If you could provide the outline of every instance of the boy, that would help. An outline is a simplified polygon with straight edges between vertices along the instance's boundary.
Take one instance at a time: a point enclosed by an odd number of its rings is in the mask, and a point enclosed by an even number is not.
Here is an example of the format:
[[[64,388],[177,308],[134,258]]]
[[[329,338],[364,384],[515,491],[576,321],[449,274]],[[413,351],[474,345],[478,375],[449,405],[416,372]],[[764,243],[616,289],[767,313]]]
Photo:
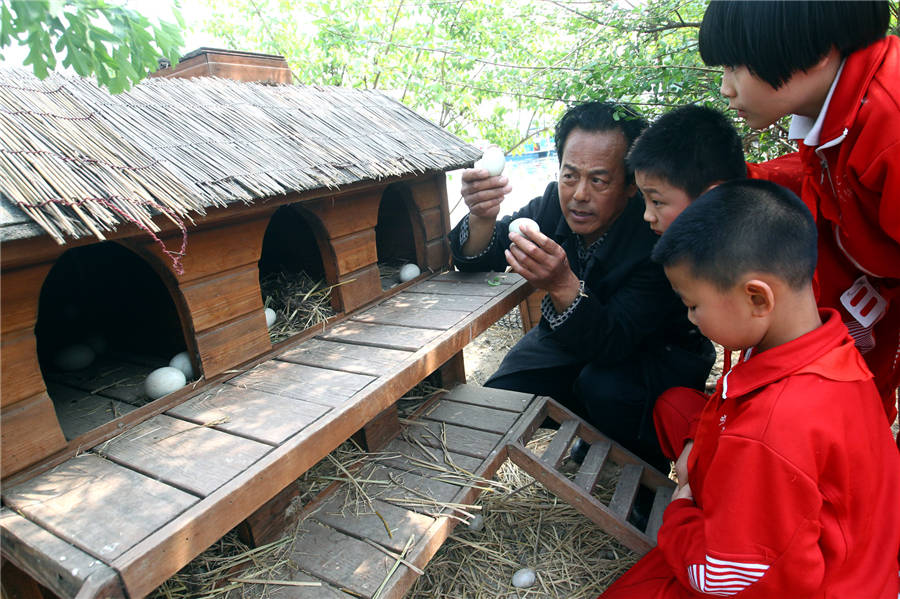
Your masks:
[[[603,594],[604,599],[714,596],[769,597],[856,597],[894,599],[898,594],[897,553],[900,543],[900,458],[884,425],[878,393],[851,337],[834,309],[817,309],[811,283],[816,261],[816,225],[805,205],[791,192],[770,182],[749,180],[721,184],[690,205],[662,237],[652,252],[703,334],[725,346],[745,350],[741,361],[719,381],[717,391],[703,410],[688,465],[688,478],[675,493],[658,534],[658,545]]]
[[[657,235],[662,235],[679,214],[702,193],[723,182],[745,178],[747,170],[740,137],[728,118],[717,110],[701,106],[685,105],[660,116],[635,142],[628,156],[629,163],[635,172],[635,180],[644,197],[645,207],[643,218]],[[663,455],[676,462],[676,472],[682,479],[685,475],[684,464],[697,419],[708,397],[698,390],[682,387],[675,387],[664,392],[654,404],[653,417]],[[725,372],[730,366],[730,352],[726,352]]]
[[[629,165],[634,169],[636,182],[644,197],[645,209],[643,217],[657,235],[661,235],[678,215],[696,198],[712,187],[725,181],[746,178],[746,166],[740,137],[727,117],[715,109],[687,104],[659,117],[635,142],[628,156]]]
[[[763,128],[792,113],[790,137],[799,140],[799,152],[750,169],[751,176],[774,180],[799,192],[816,219],[819,232],[819,261],[816,277],[818,304],[838,310],[874,376],[890,422],[894,420],[897,387],[900,382],[900,187],[900,39],[884,35],[890,23],[889,2],[748,2],[714,1],[708,6],[701,26],[699,42],[701,55],[706,65],[725,65],[720,91],[752,128]]]

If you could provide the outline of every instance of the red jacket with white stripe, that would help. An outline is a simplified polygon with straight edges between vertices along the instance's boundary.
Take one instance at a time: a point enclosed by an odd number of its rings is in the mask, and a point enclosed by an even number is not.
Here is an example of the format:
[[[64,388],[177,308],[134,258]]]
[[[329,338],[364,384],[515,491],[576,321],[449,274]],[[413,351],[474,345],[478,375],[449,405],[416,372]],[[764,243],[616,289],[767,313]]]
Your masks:
[[[896,599],[898,595],[898,554],[900,543],[900,456],[884,423],[884,415],[872,378],[835,310],[821,310],[824,325],[793,341],[745,359],[720,380],[718,390],[704,408],[688,463],[689,481],[695,500],[679,499],[668,505],[657,543],[681,583],[704,595],[777,598],[835,598]]]
[[[840,296],[860,275],[867,274],[871,282],[889,302],[888,313],[874,328],[874,348],[864,355],[884,398],[884,407],[891,422],[895,414],[893,391],[900,382],[900,273],[900,38],[891,35],[848,56],[826,112],[817,146],[807,146],[801,141],[799,151],[765,163],[748,165],[748,176],[774,181],[797,192],[816,217],[819,228],[819,262],[816,274],[819,306],[839,309],[845,322],[854,323],[841,305]],[[872,341],[865,341],[859,346],[863,349]]]

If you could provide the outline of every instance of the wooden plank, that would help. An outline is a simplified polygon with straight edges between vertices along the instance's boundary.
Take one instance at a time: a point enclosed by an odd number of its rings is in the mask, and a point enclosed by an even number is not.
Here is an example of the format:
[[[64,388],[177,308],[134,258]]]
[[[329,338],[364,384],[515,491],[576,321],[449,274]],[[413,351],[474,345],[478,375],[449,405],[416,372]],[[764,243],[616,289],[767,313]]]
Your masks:
[[[452,452],[444,452],[438,449],[417,445],[406,440],[402,437],[393,440],[379,451],[379,462],[394,469],[408,471],[426,477],[437,477],[448,472],[455,472],[458,468],[473,473],[482,463],[484,459]]]
[[[603,530],[615,537],[632,550],[639,554],[644,554],[654,546],[642,532],[629,523],[620,519],[607,507],[555,470],[548,469],[535,454],[517,442],[507,445],[508,457],[532,476],[554,494],[594,522]]]
[[[343,322],[325,331],[319,338],[327,340],[348,342],[365,345],[410,351],[415,351],[441,335],[442,331],[438,330],[365,323],[356,321]]]
[[[443,504],[452,502],[463,486],[468,484],[457,479],[451,480],[447,479],[443,480],[433,477],[423,477],[413,473],[386,467],[376,464],[368,464],[361,469],[358,475],[363,492],[371,499],[379,499],[397,506],[428,515],[445,511]]]
[[[75,372],[47,371],[47,380],[66,387],[80,390],[90,395],[97,395],[118,400],[136,406],[144,405],[150,401],[144,389],[144,382],[148,374],[156,368],[168,365],[167,363],[159,363],[155,366],[141,366],[123,361],[112,355],[106,355],[99,358],[87,368]]]
[[[671,487],[664,487],[662,486],[657,488],[655,494],[645,533],[656,544],[658,532],[662,524],[664,511],[670,502],[674,491]]]
[[[461,350],[449,360],[440,366],[437,372],[438,378],[438,384],[443,388],[448,389],[460,384],[464,384],[466,380],[465,360],[463,352]]]
[[[455,386],[445,398],[455,402],[478,406],[488,407],[499,410],[521,413],[530,403],[535,395],[509,390],[482,387],[466,384]]]
[[[2,333],[0,340],[0,387],[2,391],[0,395],[0,406],[10,406],[26,398],[45,391],[45,386],[37,356],[36,339],[32,328],[28,329]]]
[[[440,238],[424,243],[425,249],[424,248],[425,257],[424,259],[426,267],[432,271],[440,271],[450,266],[450,253],[448,241],[444,238]]]
[[[306,340],[300,345],[280,355],[279,360],[334,370],[339,370],[374,376],[379,376],[393,369],[396,365],[412,358],[413,354],[411,351],[398,350],[336,342],[315,338]]]
[[[276,585],[272,584],[266,585],[266,589],[261,596],[273,599],[353,599],[352,595],[346,593],[318,578],[309,575],[304,572],[290,569],[283,575],[279,575],[278,579],[284,579],[294,582],[313,583],[309,586]]]
[[[239,316],[264,309],[262,301],[257,263],[253,262],[229,271],[214,274],[210,276],[181,286],[181,291],[188,306],[194,330],[200,332],[207,330]]]
[[[609,508],[611,512],[623,520],[627,518],[633,506],[640,485],[640,481],[643,467],[633,464],[625,464],[623,468],[615,489],[612,500],[610,501]]]
[[[479,272],[466,272],[450,270],[435,275],[430,279],[436,281],[484,285],[488,281],[496,285],[512,285],[520,283],[523,279],[520,275],[513,273]]]
[[[468,315],[470,311],[454,311],[437,308],[416,308],[398,307],[387,305],[379,305],[352,316],[352,320],[362,322],[390,325],[394,325],[427,329],[445,330],[450,328]]]
[[[422,418],[435,421],[442,422],[476,430],[502,434],[508,431],[515,422],[518,416],[516,413],[455,402],[447,398],[437,403],[422,414]]]
[[[588,493],[592,492],[596,484],[609,453],[611,445],[609,440],[595,442],[591,445],[575,477],[575,484],[584,490]]]
[[[14,487],[2,489],[4,503],[44,528],[93,556],[107,562],[119,556],[197,501],[193,496],[91,454],[85,454],[70,460],[48,472]],[[143,565],[151,572],[154,568],[154,561],[148,561]]]
[[[32,329],[37,317],[37,313],[40,294],[45,279],[54,263],[44,263],[19,269],[8,270],[4,269],[0,278],[3,282],[0,286],[0,333],[6,333],[16,330]]]
[[[382,305],[405,308],[438,308],[444,310],[451,310],[472,312],[482,306],[490,299],[485,296],[477,296],[441,295],[404,291],[385,300]]]
[[[57,383],[48,383],[48,392],[53,402],[57,416],[66,439],[71,440],[121,416],[136,409],[133,405],[110,398],[92,394]]]
[[[578,421],[572,420],[568,420],[561,423],[559,428],[550,443],[541,456],[541,460],[548,468],[555,469],[559,467],[575,435],[578,425]]]
[[[208,378],[254,358],[271,349],[271,344],[266,326],[264,312],[255,311],[219,327],[214,328],[196,335],[197,346],[203,368],[204,376]]]
[[[444,280],[438,280],[428,279],[411,287],[406,291],[413,292],[435,294],[493,297],[498,295],[504,291],[507,286],[503,285],[490,285],[486,282],[478,283],[466,283]],[[488,279],[487,275],[481,273],[484,281]]]
[[[39,583],[61,597],[74,597],[92,576],[109,577],[117,578],[116,573],[106,565],[25,518],[8,509],[4,508],[0,513],[0,537],[3,547],[3,557],[15,564]],[[119,596],[125,592],[120,589]]]
[[[376,378],[371,376],[326,369],[273,360],[259,365],[251,370],[228,381],[228,384],[240,388],[254,389],[286,397],[314,402],[325,406],[338,407]]]
[[[433,524],[435,518],[376,499],[369,504],[355,497],[349,485],[345,484],[319,507],[312,517],[316,520],[333,528],[359,539],[369,539],[398,553],[403,550],[408,539],[412,535],[421,540]]]
[[[393,404],[384,410],[363,426],[362,428],[355,436],[366,451],[373,452],[377,451],[392,439],[397,436],[401,429],[398,412],[396,404]]]
[[[393,566],[396,560],[375,549],[368,544],[313,520],[306,520],[300,525],[298,537],[294,544],[290,559],[302,570],[339,588],[345,588],[358,597],[371,599]],[[407,568],[401,564],[391,578],[400,578]]]
[[[0,408],[0,422],[2,422],[2,435],[0,435],[0,469],[4,478],[38,461],[63,448],[66,444],[65,438],[57,420],[53,404],[48,395],[44,392],[10,405]]]
[[[272,445],[278,445],[314,422],[330,410],[327,406],[285,397],[253,389],[243,389],[228,385],[220,385],[168,410],[169,415]]]
[[[342,275],[347,274],[376,263],[378,258],[376,250],[375,229],[367,229],[354,233],[330,240],[334,252],[337,266],[337,274]]]
[[[302,206],[317,217],[323,228],[327,231],[329,238],[334,239],[356,232],[374,228],[377,224],[379,203],[384,186],[372,189],[358,190],[351,195],[333,196],[311,200],[303,202]]]
[[[196,424],[163,415],[159,415],[138,425],[96,449],[101,455],[162,482],[183,489],[200,496],[208,495],[239,473],[245,470],[271,450],[270,446]]]
[[[344,312],[348,313],[382,296],[380,273],[375,263],[361,269],[341,275],[335,283],[341,283],[332,291],[336,295]]]
[[[424,230],[424,237],[427,241],[443,238],[443,231],[441,211],[439,205],[432,208],[424,210],[420,212]]]
[[[423,420],[412,423],[406,430],[408,436],[430,447],[442,448],[441,439],[446,437],[446,446],[450,451],[479,458],[485,458],[497,444],[502,435],[484,431],[480,431],[434,421]]]
[[[440,195],[434,179],[426,179],[428,180],[409,181],[407,184],[417,208],[421,211],[429,210],[427,209],[441,206]]]

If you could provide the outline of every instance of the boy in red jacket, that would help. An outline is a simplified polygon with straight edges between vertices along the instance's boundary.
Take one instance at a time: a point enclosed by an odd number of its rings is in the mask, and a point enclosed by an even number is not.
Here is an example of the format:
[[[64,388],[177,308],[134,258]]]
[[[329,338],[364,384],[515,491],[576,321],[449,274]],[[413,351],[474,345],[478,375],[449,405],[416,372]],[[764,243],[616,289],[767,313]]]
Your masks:
[[[715,1],[708,6],[700,30],[699,49],[706,65],[724,65],[721,92],[752,128],[765,128],[787,115],[793,115],[789,137],[799,140],[799,152],[750,168],[750,176],[768,179],[788,186],[798,192],[817,220],[819,235],[819,260],[816,277],[818,306],[835,308],[849,329],[878,386],[889,421],[894,421],[897,387],[900,382],[900,38],[885,35],[890,19],[888,1],[808,2],[793,1],[767,2]]]
[[[811,281],[816,262],[816,224],[803,203],[791,191],[766,181],[749,180],[724,183],[694,201],[673,223],[654,248],[653,255],[688,308],[691,319],[707,337],[723,345],[745,350],[741,361],[719,380],[717,391],[703,409],[688,463],[688,479],[676,490],[658,534],[658,545],[601,596],[605,599],[636,598],[685,598],[703,596],[894,599],[898,596],[897,555],[900,544],[900,459],[884,422],[880,399],[870,374],[835,309],[817,309]]]

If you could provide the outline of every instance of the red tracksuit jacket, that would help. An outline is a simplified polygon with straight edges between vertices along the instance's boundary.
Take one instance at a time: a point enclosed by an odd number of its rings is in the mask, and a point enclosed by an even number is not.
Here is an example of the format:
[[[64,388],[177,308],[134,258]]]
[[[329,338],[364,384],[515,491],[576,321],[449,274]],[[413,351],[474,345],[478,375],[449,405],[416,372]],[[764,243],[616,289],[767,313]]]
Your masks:
[[[819,145],[814,147],[800,143],[800,151],[766,163],[747,166],[750,176],[768,179],[796,190],[819,222],[819,259],[816,278],[819,306],[836,308],[853,331],[854,322],[838,299],[861,275],[867,274],[878,292],[890,302],[886,314],[874,327],[874,348],[867,352],[865,342],[859,345],[882,396],[889,419],[893,422],[895,390],[900,380],[898,353],[900,346],[900,38],[889,36],[847,57],[824,120]]]
[[[897,599],[898,593],[898,552],[900,540],[900,457],[884,424],[884,415],[870,374],[835,311],[822,309],[824,325],[795,340],[745,359],[720,380],[718,390],[704,408],[688,464],[689,481],[695,500],[679,499],[668,505],[658,537],[658,545],[602,596],[606,599],[633,597],[642,599],[707,596],[735,596],[745,598]]]

